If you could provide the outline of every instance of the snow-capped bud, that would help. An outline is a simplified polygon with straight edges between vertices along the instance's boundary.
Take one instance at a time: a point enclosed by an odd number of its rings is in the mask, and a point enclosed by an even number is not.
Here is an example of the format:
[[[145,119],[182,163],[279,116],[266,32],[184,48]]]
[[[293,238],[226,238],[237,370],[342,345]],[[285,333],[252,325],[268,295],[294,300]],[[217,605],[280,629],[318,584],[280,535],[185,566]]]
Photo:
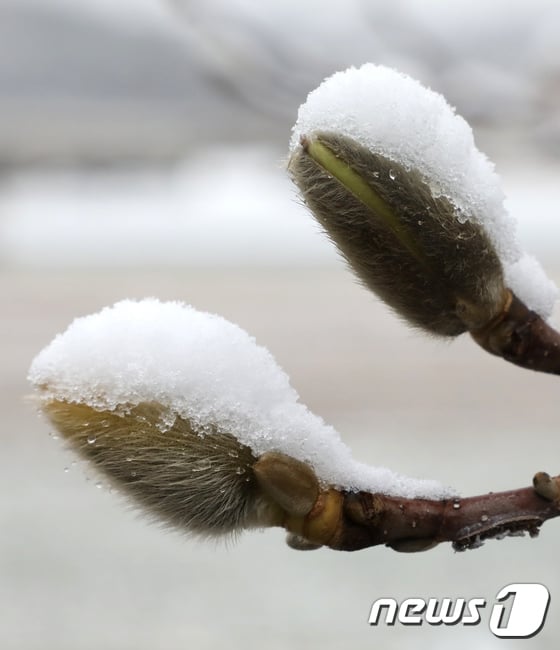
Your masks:
[[[289,169],[308,206],[360,279],[406,320],[435,334],[452,336],[484,325],[499,313],[506,299],[502,268],[495,249],[480,224],[457,216],[457,210],[445,196],[435,197],[416,169],[410,170],[380,154],[372,152],[345,136],[319,132],[302,137],[301,144],[293,153]]]
[[[40,408],[70,447],[99,471],[102,476],[150,514],[177,528],[205,536],[218,536],[257,526],[281,526],[306,540],[307,547],[328,542],[340,518],[341,496],[332,488],[375,491],[407,497],[447,498],[454,492],[435,481],[410,479],[383,468],[369,467],[356,461],[335,430],[306,408],[269,352],[254,341],[244,330],[218,316],[202,312],[179,302],[163,303],[155,300],[123,301],[96,314],[76,319],[63,334],[56,337],[33,361],[28,378],[38,390]]]
[[[336,74],[324,81],[301,106],[292,136],[289,170],[306,203],[359,278],[407,321],[432,333],[451,337],[467,330],[475,332],[501,316],[513,292],[529,308],[548,318],[558,291],[533,259],[523,254],[515,239],[515,224],[506,213],[499,181],[490,162],[475,147],[470,127],[440,96],[405,75],[384,67],[368,64]]]

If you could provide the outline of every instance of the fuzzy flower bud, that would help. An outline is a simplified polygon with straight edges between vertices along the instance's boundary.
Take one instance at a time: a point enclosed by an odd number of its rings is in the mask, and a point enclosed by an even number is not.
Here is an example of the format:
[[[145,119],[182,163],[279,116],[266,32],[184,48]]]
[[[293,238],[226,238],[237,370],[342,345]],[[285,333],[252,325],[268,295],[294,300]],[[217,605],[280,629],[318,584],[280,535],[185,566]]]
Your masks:
[[[436,335],[454,336],[466,331],[477,332],[504,311],[512,288],[526,305],[548,317],[557,291],[536,263],[532,265],[533,286],[529,286],[522,270],[528,266],[514,236],[515,225],[504,210],[502,193],[491,163],[475,148],[472,133],[465,121],[454,113],[443,97],[421,86],[418,82],[387,68],[370,64],[332,76],[313,92],[300,110],[293,136],[289,171],[309,208],[360,280],[410,323]]]
[[[327,133],[316,133],[305,139],[290,161],[290,171],[308,206],[360,279],[406,320],[435,334],[453,336],[484,325],[500,311],[506,299],[501,263],[491,242],[479,224],[456,218],[453,206],[446,197],[434,197],[416,170],[407,171],[403,166],[369,150],[346,137]]]

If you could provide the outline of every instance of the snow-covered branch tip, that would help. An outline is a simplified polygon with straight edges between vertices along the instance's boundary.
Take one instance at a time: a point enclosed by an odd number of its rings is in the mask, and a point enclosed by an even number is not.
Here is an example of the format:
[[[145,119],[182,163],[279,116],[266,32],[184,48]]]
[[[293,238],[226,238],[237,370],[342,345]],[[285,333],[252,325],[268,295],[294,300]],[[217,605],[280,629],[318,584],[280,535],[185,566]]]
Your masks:
[[[152,517],[181,530],[204,537],[223,536],[256,527],[282,527],[288,531],[288,544],[297,549],[329,548],[348,551],[384,544],[400,551],[421,551],[448,540],[458,549],[473,548],[485,539],[529,532],[533,536],[545,520],[560,515],[560,481],[539,473],[533,488],[466,498],[435,481],[412,479],[379,467],[370,467],[355,461],[335,430],[307,410],[270,354],[238,327],[215,315],[199,312],[184,304],[146,300],[138,302],[124,301],[97,314],[75,320],[65,332],[54,339],[34,360],[28,376],[38,391],[41,410],[74,451],[92,464],[110,485],[118,489]]]
[[[455,336],[468,331],[483,348],[518,365],[560,375],[560,335],[547,324],[558,291],[535,260],[524,253],[515,238],[515,225],[505,210],[498,179],[487,159],[476,149],[469,125],[455,114],[443,98],[404,75],[380,66],[367,65],[330,76],[302,105],[293,133],[289,171],[309,208],[362,282],[411,324],[437,336]]]

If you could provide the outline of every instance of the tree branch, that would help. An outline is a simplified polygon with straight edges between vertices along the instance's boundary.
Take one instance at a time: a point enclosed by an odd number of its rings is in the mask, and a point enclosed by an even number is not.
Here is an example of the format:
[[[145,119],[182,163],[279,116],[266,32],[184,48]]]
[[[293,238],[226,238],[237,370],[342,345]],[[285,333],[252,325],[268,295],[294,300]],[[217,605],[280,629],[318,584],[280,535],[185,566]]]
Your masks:
[[[336,525],[320,540],[319,535],[306,537],[313,528],[314,520],[324,518],[327,509],[319,504],[307,516],[307,525],[294,525],[290,520],[285,527],[295,533],[287,540],[294,548],[314,548],[324,545],[336,550],[352,551],[383,544],[398,551],[409,552],[427,550],[442,542],[451,542],[456,551],[478,548],[486,539],[496,539],[528,533],[532,537],[538,535],[540,527],[545,521],[560,515],[560,477],[552,478],[542,471],[534,476],[533,487],[450,500],[407,499],[380,494],[358,493],[337,493],[341,498]],[[325,503],[329,501],[331,492],[325,498]]]
[[[471,330],[471,336],[480,346],[488,352],[501,357],[510,362],[528,369],[555,374],[560,374],[560,333],[553,329],[537,314],[529,309],[509,290],[503,312],[479,330]]]

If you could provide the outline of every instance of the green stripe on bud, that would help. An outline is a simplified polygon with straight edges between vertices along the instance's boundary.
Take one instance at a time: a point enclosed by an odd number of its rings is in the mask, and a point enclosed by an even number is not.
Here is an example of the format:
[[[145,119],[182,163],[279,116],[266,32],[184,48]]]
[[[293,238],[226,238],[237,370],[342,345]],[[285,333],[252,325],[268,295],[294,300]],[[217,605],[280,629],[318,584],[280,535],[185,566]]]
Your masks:
[[[382,222],[394,233],[397,238],[416,258],[422,264],[426,263],[422,252],[390,206],[369,184],[344,161],[336,156],[327,146],[318,140],[303,140],[302,145],[307,154],[327,172],[335,178],[368,208],[379,217]]]

